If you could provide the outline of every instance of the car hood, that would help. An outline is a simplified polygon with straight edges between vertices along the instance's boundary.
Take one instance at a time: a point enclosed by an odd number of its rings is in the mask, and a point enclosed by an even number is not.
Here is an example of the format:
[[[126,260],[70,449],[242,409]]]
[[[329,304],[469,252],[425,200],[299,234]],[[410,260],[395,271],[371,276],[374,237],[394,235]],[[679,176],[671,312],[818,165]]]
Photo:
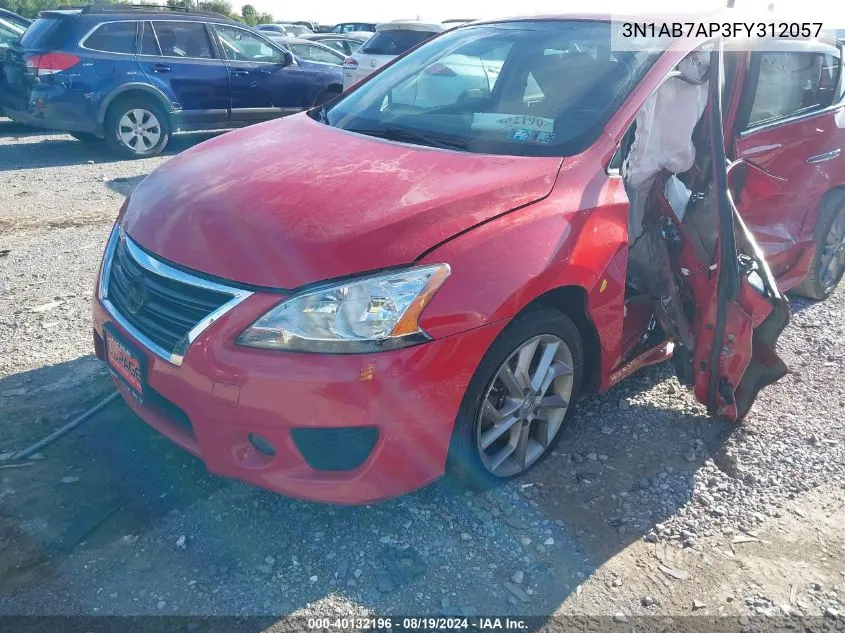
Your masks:
[[[408,145],[342,131],[300,114],[222,135],[185,151],[151,174],[132,193],[122,221],[124,229],[139,245],[171,262],[210,275],[249,285],[289,289],[323,280],[410,263],[435,245],[484,221],[549,195],[562,159],[482,155]]]

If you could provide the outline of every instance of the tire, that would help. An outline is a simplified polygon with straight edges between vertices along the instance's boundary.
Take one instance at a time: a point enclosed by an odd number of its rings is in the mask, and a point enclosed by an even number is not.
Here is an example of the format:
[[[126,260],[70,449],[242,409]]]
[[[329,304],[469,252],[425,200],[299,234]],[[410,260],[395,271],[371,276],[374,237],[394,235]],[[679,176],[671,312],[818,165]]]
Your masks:
[[[478,490],[487,490],[523,474],[541,462],[552,450],[561,437],[563,429],[571,418],[580,392],[583,376],[583,342],[579,330],[569,317],[549,307],[537,307],[518,315],[500,334],[482,359],[466,391],[457,417],[450,444],[446,467],[447,475],[463,486]],[[571,360],[571,373],[563,372],[552,381],[547,397],[555,390],[569,391],[566,408],[547,409],[538,405],[533,414],[525,412],[533,407],[524,403],[532,398],[537,403],[537,394],[526,395],[522,404],[518,406],[519,396],[511,396],[517,389],[506,391],[499,372],[506,366],[513,367],[519,359],[519,351],[540,336],[539,343],[532,357],[530,367],[535,369],[555,338],[566,345],[568,357],[558,345],[553,367],[567,364],[565,359]],[[489,414],[517,408],[513,416],[520,419],[488,447],[484,448],[485,436],[496,436],[494,430],[508,427],[508,423],[493,423]],[[528,424],[530,439],[522,455],[534,455],[529,459],[517,460],[515,450],[496,470],[495,463],[514,445],[519,446],[520,430]],[[534,422],[525,422],[531,415],[535,415]],[[544,416],[548,419],[545,427],[540,419]],[[538,439],[544,436],[545,448]],[[488,401],[494,408],[483,406]]]
[[[814,239],[816,250],[809,272],[803,281],[794,289],[794,293],[816,300],[825,300],[835,291],[845,272],[845,192],[838,192],[838,195],[829,196],[823,204],[816,227]],[[834,271],[828,267],[832,256]]]
[[[168,116],[157,102],[146,96],[129,96],[124,98],[120,98],[110,105],[105,118],[105,138],[110,148],[124,158],[135,159],[157,156],[165,149],[170,137],[170,128]]]
[[[342,89],[335,87],[331,87],[333,88],[328,88],[319,93],[314,102],[314,107],[317,107],[331,100],[338,96],[342,93]]]
[[[88,143],[97,142],[101,140],[95,134],[84,132],[68,132],[68,134],[77,140],[83,142]]]

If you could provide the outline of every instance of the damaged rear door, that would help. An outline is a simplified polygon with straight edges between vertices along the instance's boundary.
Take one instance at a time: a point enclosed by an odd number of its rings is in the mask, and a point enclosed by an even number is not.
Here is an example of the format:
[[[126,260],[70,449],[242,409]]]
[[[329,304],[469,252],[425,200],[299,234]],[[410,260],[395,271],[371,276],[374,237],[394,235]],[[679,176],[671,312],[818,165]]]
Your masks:
[[[840,91],[840,49],[831,43],[783,40],[766,41],[747,54],[746,75],[740,97],[725,109],[726,154],[735,160],[730,175],[731,190],[735,203],[766,256],[773,273],[779,278],[787,273],[801,255],[808,239],[812,240],[813,212],[820,208],[824,194],[833,186],[841,169],[837,160],[842,144],[836,115],[842,110]]]
[[[731,421],[744,419],[760,390],[783,377],[789,371],[775,351],[777,340],[789,321],[790,313],[788,301],[779,289],[763,253],[736,209],[728,187],[728,168],[723,131],[722,95],[724,91],[723,49],[720,42],[711,53],[710,97],[703,124],[710,147],[711,186],[708,195],[691,203],[688,213],[691,228],[695,226],[696,201],[699,207],[700,217],[711,218],[715,247],[709,254],[683,240],[677,260],[687,297],[694,301],[692,325],[695,342],[693,351],[683,350],[676,357],[675,364],[682,381],[693,387],[697,399],[706,405],[710,413]]]

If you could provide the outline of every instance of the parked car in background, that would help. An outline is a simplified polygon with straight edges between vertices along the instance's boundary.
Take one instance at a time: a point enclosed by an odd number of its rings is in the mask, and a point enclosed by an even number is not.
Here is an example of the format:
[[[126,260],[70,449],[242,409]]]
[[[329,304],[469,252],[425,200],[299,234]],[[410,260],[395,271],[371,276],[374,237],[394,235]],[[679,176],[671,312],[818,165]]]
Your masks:
[[[308,34],[301,36],[303,39],[316,42],[334,49],[345,56],[349,56],[360,48],[372,35],[371,33],[364,33],[358,32],[356,33],[337,34],[327,33],[320,33]]]
[[[288,51],[260,34],[218,14],[208,12],[126,7],[119,5],[94,5],[81,10],[44,11],[16,45],[9,47],[6,90],[0,93],[0,107],[7,117],[29,125],[66,131],[82,141],[104,139],[119,154],[135,158],[160,154],[172,134],[191,131],[234,128],[302,111],[337,95],[342,90],[342,71],[338,66],[295,59]]]
[[[336,503],[367,503],[412,491],[448,473],[472,488],[489,488],[526,472],[554,450],[583,392],[605,392],[641,367],[674,358],[674,371],[713,415],[735,423],[745,418],[759,391],[788,373],[774,346],[790,318],[785,289],[826,297],[842,278],[845,217],[842,108],[841,49],[831,41],[789,41],[746,54],[696,50],[702,41],[674,40],[666,51],[611,50],[613,24],[607,16],[559,16],[472,24],[442,33],[323,108],[214,139],[168,162],[135,188],[120,211],[105,251],[93,307],[94,350],[109,366],[124,400],[146,422],[204,461],[209,471],[297,497]],[[668,259],[652,262],[654,274],[669,275],[686,299],[681,317],[694,333],[691,349],[654,322],[658,303],[629,286],[629,177],[643,159],[657,168],[641,229],[663,246]],[[453,57],[502,60],[501,70],[488,91],[477,89],[475,72],[449,105],[418,105],[409,86],[450,64]],[[662,157],[690,145],[693,159],[676,168],[694,191],[683,209],[667,199]]]
[[[327,64],[338,67],[342,66],[345,59],[345,54],[334,49],[317,42],[305,39],[290,37],[271,36],[270,39],[291,52],[298,62],[307,62],[319,64]]]
[[[24,32],[32,23],[32,21],[10,11],[0,8],[0,47],[8,45],[17,41]]]
[[[344,73],[344,90],[359,82],[385,64],[426,40],[444,31],[445,27],[441,24],[412,21],[395,21],[377,25],[375,34],[355,52],[347,57],[343,65]]]
[[[303,35],[313,33],[313,30],[306,26],[301,24],[291,23],[283,23],[283,25],[289,35],[297,37]]]
[[[274,23],[270,24],[260,24],[253,28],[261,32],[267,32],[290,36],[299,36],[313,32],[306,26],[293,23]]]
[[[334,25],[329,32],[334,33],[365,32],[375,32],[377,24],[373,23],[353,22],[345,22]]]
[[[293,21],[289,23],[292,24],[306,27],[310,32],[315,33],[321,32],[322,25],[312,21]]]
[[[4,9],[0,9],[0,85],[3,81],[3,65],[7,48],[17,42],[26,30],[31,25],[31,21],[10,11]]]
[[[288,32],[284,25],[280,23],[273,23],[271,24],[259,24],[254,27],[255,30],[264,34],[275,33],[281,35],[288,35]]]

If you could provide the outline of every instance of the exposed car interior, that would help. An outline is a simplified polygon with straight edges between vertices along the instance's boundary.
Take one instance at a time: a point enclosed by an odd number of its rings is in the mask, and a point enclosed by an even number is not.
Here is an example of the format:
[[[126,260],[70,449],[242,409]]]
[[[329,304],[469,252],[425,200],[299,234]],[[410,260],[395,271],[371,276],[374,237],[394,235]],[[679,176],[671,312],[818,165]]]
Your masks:
[[[711,65],[724,57],[711,50],[696,50],[684,59],[643,105],[623,144],[622,174],[630,203],[628,272],[626,292],[626,318],[639,328],[646,319],[650,322],[640,343],[629,349],[628,360],[667,337],[675,346],[673,359],[680,383],[695,387],[706,367],[719,362],[726,316],[731,310],[735,325],[744,322],[755,330],[753,348],[748,350],[749,370],[736,385],[725,381],[710,385],[709,407],[715,410],[717,398],[743,415],[753,402],[752,388],[778,380],[787,369],[773,353],[775,341],[788,321],[788,308],[758,246],[740,217],[729,195],[721,110],[725,95]],[[701,338],[713,349],[704,352]]]
[[[703,146],[699,125],[708,100],[709,69],[709,53],[702,51],[689,56],[680,63],[674,76],[667,79],[644,104],[632,128],[622,168],[626,191],[631,204],[629,215],[629,245],[628,284],[629,294],[648,297],[651,301],[659,324],[665,332],[691,350],[695,345],[684,311],[679,290],[674,278],[670,246],[674,241],[673,224],[667,223],[652,192],[655,186],[663,183],[663,191],[678,222],[684,222],[687,207],[693,199],[693,192],[688,185],[696,185],[695,201],[702,197],[709,182],[702,182],[703,165],[710,159],[709,152],[698,153],[696,149]],[[714,257],[712,251],[708,254],[698,253],[707,267]],[[699,167],[698,182],[693,183],[694,175],[690,173],[694,166]]]

